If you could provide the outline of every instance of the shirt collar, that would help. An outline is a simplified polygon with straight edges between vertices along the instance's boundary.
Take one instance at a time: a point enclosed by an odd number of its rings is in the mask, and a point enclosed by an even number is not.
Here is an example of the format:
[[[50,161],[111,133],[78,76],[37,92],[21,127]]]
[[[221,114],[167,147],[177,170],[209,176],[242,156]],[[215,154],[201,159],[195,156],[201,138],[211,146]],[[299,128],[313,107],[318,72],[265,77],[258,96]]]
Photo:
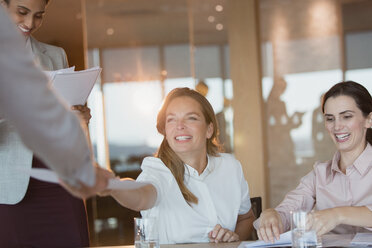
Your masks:
[[[367,141],[367,145],[364,150],[354,162],[353,165],[355,168],[360,174],[360,175],[364,175],[369,167],[372,166],[372,147]],[[342,173],[338,166],[340,159],[340,153],[337,151],[333,157],[331,167],[332,176],[333,178],[336,172]]]
[[[332,160],[331,163],[330,167],[327,167],[330,169],[327,169],[327,184],[328,184],[333,181],[333,179],[336,173],[342,173],[338,166],[338,163],[340,159],[340,153],[337,151],[334,155]]]
[[[354,162],[354,166],[356,169],[360,174],[360,175],[364,175],[367,172],[368,168],[372,166],[372,147],[367,141],[367,145],[365,149],[364,150]]]
[[[340,169],[339,168],[338,164],[340,160],[340,154],[338,150],[333,157],[331,164],[331,169],[332,173],[340,172],[342,173]]]
[[[25,46],[28,51],[31,52],[33,51],[32,48],[30,37],[27,37],[25,41]]]
[[[203,172],[199,175],[198,171],[189,165],[187,164],[185,164],[185,175],[187,175],[196,179],[200,180],[204,180],[204,178],[208,176],[213,169],[213,163],[211,162],[211,158],[208,154],[207,156],[207,165]]]

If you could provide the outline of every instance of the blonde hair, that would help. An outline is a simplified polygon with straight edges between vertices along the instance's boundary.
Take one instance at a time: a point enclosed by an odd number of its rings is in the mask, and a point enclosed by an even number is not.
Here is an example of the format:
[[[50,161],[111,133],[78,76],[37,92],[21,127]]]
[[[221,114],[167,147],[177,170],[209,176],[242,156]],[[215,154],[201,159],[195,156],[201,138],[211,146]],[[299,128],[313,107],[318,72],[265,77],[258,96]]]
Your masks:
[[[190,97],[199,103],[201,109],[206,122],[208,124],[213,123],[213,132],[211,137],[207,141],[207,154],[214,156],[218,156],[218,154],[221,150],[221,147],[218,141],[218,129],[216,117],[212,107],[206,98],[196,91],[188,88],[176,88],[170,92],[165,99],[163,104],[157,116],[157,129],[164,137],[162,142],[155,156],[161,159],[164,164],[168,167],[175,178],[185,200],[189,203],[198,203],[198,198],[188,189],[184,183],[184,177],[185,169],[184,162],[179,157],[171,148],[168,143],[165,134],[165,122],[167,109],[172,100],[179,97]]]

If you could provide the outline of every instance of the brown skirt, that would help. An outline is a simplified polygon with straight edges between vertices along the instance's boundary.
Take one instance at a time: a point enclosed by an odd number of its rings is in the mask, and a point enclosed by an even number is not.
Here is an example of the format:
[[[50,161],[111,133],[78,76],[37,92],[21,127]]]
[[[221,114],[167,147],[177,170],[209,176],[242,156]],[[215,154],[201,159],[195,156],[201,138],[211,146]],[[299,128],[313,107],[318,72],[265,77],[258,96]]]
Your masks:
[[[30,178],[30,180],[26,195],[22,201],[14,205],[10,205],[0,204],[0,247],[84,247],[89,246],[89,239],[85,206],[83,201],[70,195],[67,191],[57,184],[47,183]],[[35,168],[45,168],[44,164],[38,159],[34,157],[32,166]]]

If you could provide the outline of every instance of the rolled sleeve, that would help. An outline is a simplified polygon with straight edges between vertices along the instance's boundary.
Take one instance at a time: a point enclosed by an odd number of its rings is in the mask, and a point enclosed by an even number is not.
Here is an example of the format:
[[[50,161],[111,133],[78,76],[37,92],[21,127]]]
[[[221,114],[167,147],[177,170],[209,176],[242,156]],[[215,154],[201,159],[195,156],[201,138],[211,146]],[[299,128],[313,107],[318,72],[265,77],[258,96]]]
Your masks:
[[[157,193],[157,197],[154,207],[158,206],[163,194],[162,193],[161,187],[161,183],[158,178],[157,178],[147,171],[145,170],[137,177],[136,181],[141,182],[149,183],[153,185],[155,188]]]

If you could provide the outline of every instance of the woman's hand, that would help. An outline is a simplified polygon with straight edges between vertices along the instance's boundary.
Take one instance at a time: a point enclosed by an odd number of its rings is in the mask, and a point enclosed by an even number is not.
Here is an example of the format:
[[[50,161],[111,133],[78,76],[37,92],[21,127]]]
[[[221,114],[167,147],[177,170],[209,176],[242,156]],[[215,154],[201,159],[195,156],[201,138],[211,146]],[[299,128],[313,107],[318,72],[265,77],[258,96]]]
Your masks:
[[[223,229],[221,225],[217,224],[211,232],[209,232],[208,236],[211,242],[219,243],[220,242],[230,242],[239,241],[239,235],[232,231],[224,228]]]
[[[81,119],[88,125],[92,116],[91,116],[89,108],[83,105],[75,105],[71,107],[72,110],[77,111],[78,114]]]
[[[334,229],[337,225],[342,224],[340,223],[340,219],[338,216],[337,208],[329,208],[331,209],[327,209],[309,213],[308,216],[310,217],[309,220],[309,225],[311,229],[315,230],[318,236],[320,236]]]
[[[263,211],[260,217],[260,226],[258,230],[257,231],[258,239],[266,241],[264,242],[269,242],[274,243],[274,239],[275,239],[279,240],[280,236],[280,233],[284,232],[283,231],[283,226],[281,218],[278,212],[274,209],[268,209],[264,211]]]
[[[92,196],[93,196],[99,192],[105,191],[108,185],[108,181],[111,177],[111,172],[102,168],[96,165],[95,170],[96,178],[95,185],[91,186],[88,186],[80,182],[79,181],[77,186],[72,186],[60,179],[60,183],[69,193],[78,198],[86,199]]]
[[[112,192],[112,189],[105,188],[105,189],[97,193],[97,195],[102,197],[106,196],[110,196]],[[117,176],[110,170],[106,170],[108,175],[109,179],[113,179],[115,178],[119,179],[121,178]]]

